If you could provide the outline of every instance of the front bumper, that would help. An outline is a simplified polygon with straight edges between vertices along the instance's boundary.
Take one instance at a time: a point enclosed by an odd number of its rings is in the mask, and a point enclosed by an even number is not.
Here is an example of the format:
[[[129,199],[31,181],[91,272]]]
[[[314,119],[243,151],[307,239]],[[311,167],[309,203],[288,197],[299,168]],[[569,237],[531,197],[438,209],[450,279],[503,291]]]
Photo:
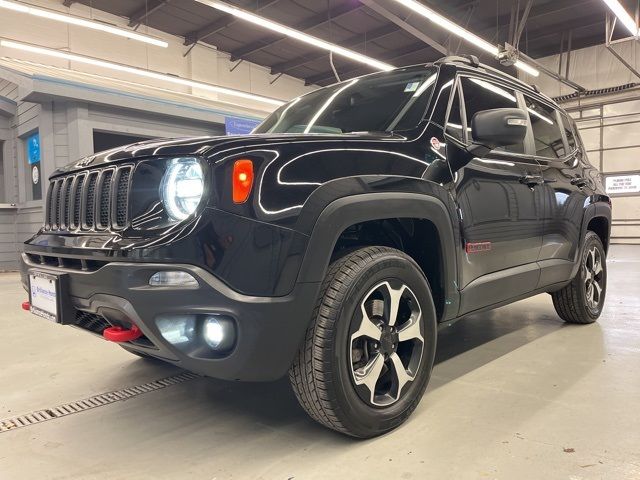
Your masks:
[[[145,335],[139,339],[121,344],[125,348],[159,358],[200,374],[228,380],[263,381],[277,379],[285,375],[303,338],[310,320],[319,288],[319,283],[298,283],[289,295],[278,297],[259,297],[243,295],[233,290],[205,270],[191,265],[179,264],[111,262],[101,266],[94,271],[84,271],[37,263],[27,254],[23,254],[21,266],[23,286],[27,287],[28,273],[31,269],[66,276],[66,296],[76,314],[75,325],[99,333],[108,325],[128,326],[134,323]],[[197,354],[186,354],[163,338],[156,324],[156,317],[168,314],[219,314],[232,317],[236,325],[236,342],[234,348],[225,356],[218,358],[205,358]],[[200,284],[196,287],[165,287],[149,286],[149,278],[160,270],[180,270],[190,273]]]

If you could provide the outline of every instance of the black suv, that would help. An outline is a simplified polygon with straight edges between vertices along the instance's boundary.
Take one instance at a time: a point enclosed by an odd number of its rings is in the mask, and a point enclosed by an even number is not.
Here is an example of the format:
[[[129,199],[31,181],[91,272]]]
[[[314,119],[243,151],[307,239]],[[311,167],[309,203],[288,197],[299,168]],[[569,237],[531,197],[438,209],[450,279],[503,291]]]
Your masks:
[[[357,437],[373,437],[395,428],[411,414],[425,391],[434,361],[438,327],[469,313],[500,306],[544,292],[550,293],[559,316],[570,323],[592,323],[600,316],[606,292],[606,254],[610,236],[611,205],[571,118],[537,89],[478,62],[476,58],[448,57],[432,64],[413,66],[345,81],[294,99],[270,115],[251,135],[149,141],[96,154],[56,171],[49,181],[44,227],[25,244],[21,279],[31,298],[23,306],[48,319],[94,332],[140,356],[159,358],[203,375],[232,380],[275,380],[287,374],[302,407],[316,420],[330,428]]]

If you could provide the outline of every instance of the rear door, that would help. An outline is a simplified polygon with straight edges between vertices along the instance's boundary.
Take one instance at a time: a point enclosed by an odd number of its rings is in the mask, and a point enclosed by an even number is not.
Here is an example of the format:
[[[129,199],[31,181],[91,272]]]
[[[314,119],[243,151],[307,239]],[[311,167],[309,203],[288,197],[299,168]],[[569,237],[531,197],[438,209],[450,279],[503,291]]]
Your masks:
[[[542,200],[539,187],[542,181],[540,166],[530,153],[531,135],[522,143],[495,150],[484,158],[466,158],[463,168],[455,168],[463,151],[455,145],[471,143],[471,120],[478,111],[499,108],[524,108],[522,95],[511,87],[477,76],[460,76],[458,83],[457,99],[453,99],[445,129],[449,140],[447,148],[455,184],[455,194],[459,210],[464,252],[460,272],[460,286],[462,290],[462,313],[504,301],[534,290],[538,284],[539,270],[537,262],[541,250],[543,233]]]
[[[541,274],[539,286],[542,287],[569,280],[580,243],[581,227],[584,207],[588,196],[588,182],[583,175],[586,160],[581,157],[570,120],[561,112],[550,104],[529,96],[525,96],[534,138],[536,158],[541,166],[544,179],[544,233],[540,258]]]

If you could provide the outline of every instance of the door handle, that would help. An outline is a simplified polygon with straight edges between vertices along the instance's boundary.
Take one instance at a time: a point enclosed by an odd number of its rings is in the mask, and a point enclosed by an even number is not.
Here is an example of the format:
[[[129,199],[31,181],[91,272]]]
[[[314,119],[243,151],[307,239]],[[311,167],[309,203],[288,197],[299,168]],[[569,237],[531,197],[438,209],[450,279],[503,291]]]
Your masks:
[[[579,187],[577,188],[582,188],[586,186],[587,185],[587,181],[583,178],[577,177],[572,179],[571,179],[570,183],[573,185]]]
[[[529,187],[529,188],[533,188],[540,185],[544,183],[543,177],[542,176],[532,175],[526,175],[519,178],[520,183],[521,183]]]

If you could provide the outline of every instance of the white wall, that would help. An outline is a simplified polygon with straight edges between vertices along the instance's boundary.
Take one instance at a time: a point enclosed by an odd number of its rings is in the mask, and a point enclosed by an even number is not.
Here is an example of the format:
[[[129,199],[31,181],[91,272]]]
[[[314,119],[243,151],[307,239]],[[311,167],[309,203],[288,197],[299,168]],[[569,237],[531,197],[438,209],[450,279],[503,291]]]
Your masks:
[[[640,89],[636,89],[608,95],[584,98],[577,101],[566,102],[562,106],[569,111],[575,119],[588,152],[589,159],[603,174],[624,173],[640,174]],[[569,78],[589,90],[602,89],[636,82],[640,83],[639,79],[602,45],[571,51]],[[612,243],[640,244],[640,193],[636,195],[612,197],[613,216],[612,231]],[[572,89],[545,75],[535,79],[525,74],[522,78],[529,83],[536,83],[545,94],[552,97],[573,93]],[[640,48],[634,48],[630,41],[613,47],[631,64],[640,70]],[[555,55],[538,60],[552,71],[558,71],[559,56]]]
[[[599,89],[621,85],[634,82],[640,82],[640,78],[637,77],[628,69],[602,44],[595,46],[572,51],[570,57],[569,78],[589,90]],[[554,97],[574,93],[573,89],[544,74],[536,78],[526,74],[519,75],[525,82],[537,85],[547,96]],[[633,42],[626,42],[612,47],[640,72],[640,44],[634,48]],[[558,72],[559,60],[560,55],[553,55],[536,60],[552,71]],[[562,74],[565,74],[566,54],[563,60]]]
[[[245,61],[232,72],[228,55],[207,46],[197,45],[187,56],[183,57],[188,48],[183,45],[183,39],[141,26],[139,31],[161,38],[169,43],[169,48],[158,47],[106,33],[70,25],[8,10],[2,9],[0,13],[0,36],[5,38],[90,56],[110,61],[170,74],[284,100],[288,100],[314,89],[304,86],[304,81],[284,75],[271,85],[273,78],[268,69]],[[0,55],[96,74],[167,88],[180,92],[196,94],[205,97],[235,103],[269,112],[274,109],[273,105],[202,91],[193,91],[188,87],[183,87],[152,79],[137,79],[130,74],[27,52],[0,47]],[[62,6],[60,1],[44,0],[32,0],[28,3],[88,18],[92,18],[125,27],[128,20],[76,3],[68,9]]]

